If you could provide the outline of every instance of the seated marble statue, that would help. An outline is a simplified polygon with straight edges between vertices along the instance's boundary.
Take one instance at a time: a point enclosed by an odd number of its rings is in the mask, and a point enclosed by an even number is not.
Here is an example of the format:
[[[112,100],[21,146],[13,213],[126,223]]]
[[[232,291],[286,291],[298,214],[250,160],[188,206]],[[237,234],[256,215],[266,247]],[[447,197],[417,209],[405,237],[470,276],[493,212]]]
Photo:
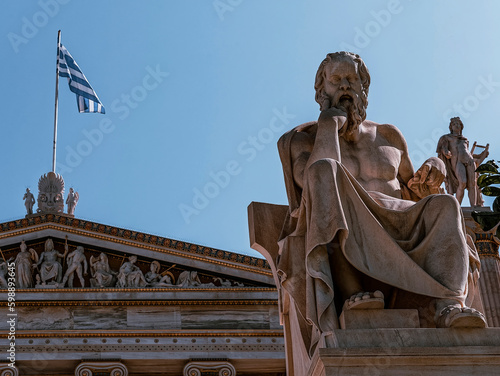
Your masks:
[[[150,271],[147,272],[144,277],[148,284],[148,286],[157,288],[160,287],[169,287],[173,286],[173,273],[166,271],[164,276],[159,273],[161,267],[159,262],[155,260],[150,265]]]
[[[198,275],[198,271],[184,271],[180,273],[176,286],[184,288],[189,287],[205,288],[210,287],[214,287],[216,286],[212,283],[202,283]]]
[[[413,202],[407,185],[410,180],[429,186],[418,191],[435,191],[436,179],[444,179],[432,162],[425,169],[425,179],[415,175],[404,137],[395,126],[365,120],[370,77],[367,67],[358,55],[346,52],[328,54],[319,67],[315,81],[316,98],[321,110],[318,120],[300,125],[283,135],[278,142],[289,203],[289,210],[279,242],[280,254],[277,265],[281,284],[294,300],[304,344],[311,352],[323,334],[338,328],[338,315],[342,309],[383,308],[394,307],[392,300],[394,291],[407,292],[431,299],[436,313],[433,325],[437,327],[485,327],[485,320],[481,313],[468,307],[468,278],[480,262],[471,239],[467,239],[460,205],[451,195],[432,194]],[[392,298],[385,302],[384,295]]]
[[[45,243],[44,251],[41,254],[37,265],[39,269],[41,282],[41,286],[48,285],[57,285],[60,283],[63,276],[62,273],[62,266],[58,259],[61,258],[65,258],[68,252],[67,247],[64,252],[66,253],[62,254],[56,250],[55,250],[53,241],[49,238]]]
[[[118,273],[110,269],[108,258],[105,253],[101,252],[98,257],[90,256],[90,264],[91,274],[92,278],[90,279],[91,287],[96,287],[100,288],[107,287],[111,287],[115,285],[116,281],[116,276]]]
[[[147,285],[147,281],[146,281],[142,272],[139,267],[135,265],[137,258],[135,255],[129,256],[129,261],[123,263],[123,264],[120,268],[119,273],[117,279],[116,287],[121,288],[132,288],[143,287]]]

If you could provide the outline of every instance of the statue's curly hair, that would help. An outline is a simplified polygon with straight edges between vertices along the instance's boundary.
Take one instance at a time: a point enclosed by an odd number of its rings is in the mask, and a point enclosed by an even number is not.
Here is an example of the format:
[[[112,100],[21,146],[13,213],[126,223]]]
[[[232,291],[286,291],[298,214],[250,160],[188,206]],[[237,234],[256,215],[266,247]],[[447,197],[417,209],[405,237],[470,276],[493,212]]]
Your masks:
[[[459,122],[461,127],[461,131],[463,131],[464,126],[462,121],[461,121],[460,117],[454,117],[450,119],[449,129],[451,133],[452,132],[452,128],[451,125],[454,120],[458,121]]]
[[[319,66],[316,76],[314,87],[316,91],[315,100],[320,106],[320,110],[325,110],[322,107],[324,102],[327,97],[324,91],[325,68],[331,61],[339,61],[343,59],[351,59],[357,66],[362,85],[362,93],[361,97],[364,107],[366,108],[368,104],[368,94],[370,82],[370,74],[365,64],[358,54],[342,51],[341,52],[329,53]]]

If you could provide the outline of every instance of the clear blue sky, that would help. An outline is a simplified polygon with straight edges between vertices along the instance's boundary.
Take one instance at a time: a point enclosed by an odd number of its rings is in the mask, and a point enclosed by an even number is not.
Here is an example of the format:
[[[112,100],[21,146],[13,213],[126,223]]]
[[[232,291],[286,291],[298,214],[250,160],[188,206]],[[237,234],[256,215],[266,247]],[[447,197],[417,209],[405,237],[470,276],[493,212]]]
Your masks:
[[[26,214],[21,196],[28,187],[37,195],[38,178],[51,170],[57,29],[62,29],[62,41],[84,72],[106,108],[107,114],[78,114],[75,99],[64,80],[60,81],[57,169],[65,179],[67,192],[71,186],[80,194],[76,217],[245,254],[256,254],[249,247],[246,207],[252,201],[286,204],[286,195],[275,142],[286,129],[317,118],[319,114],[313,87],[317,66],[329,51],[348,50],[361,54],[373,78],[369,96],[368,119],[397,125],[405,135],[415,168],[434,153],[438,137],[448,132],[448,118],[460,115],[465,125],[464,136],[480,144],[491,143],[491,158],[500,159],[498,124],[500,91],[500,1],[412,1],[408,0],[356,1],[293,1],[245,0],[169,1],[95,1],[43,0],[39,1],[3,1],[0,19],[2,137],[0,143],[2,182],[0,189],[1,222],[21,218]],[[210,196],[203,199],[197,191]]]

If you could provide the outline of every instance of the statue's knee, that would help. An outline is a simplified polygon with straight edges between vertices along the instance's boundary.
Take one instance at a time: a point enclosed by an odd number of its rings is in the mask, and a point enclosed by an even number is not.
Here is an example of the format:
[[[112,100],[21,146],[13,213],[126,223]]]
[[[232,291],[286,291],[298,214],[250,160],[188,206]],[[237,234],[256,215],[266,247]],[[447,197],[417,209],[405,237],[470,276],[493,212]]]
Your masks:
[[[333,170],[336,170],[336,167],[338,162],[334,160],[330,159],[321,159],[317,161],[316,161],[309,166],[308,171],[308,175],[310,178],[319,177],[324,177],[326,173],[327,174],[331,174]]]
[[[436,209],[440,211],[449,213],[449,212],[458,214],[460,211],[460,205],[454,196],[445,194],[434,195],[433,197],[431,205]]]

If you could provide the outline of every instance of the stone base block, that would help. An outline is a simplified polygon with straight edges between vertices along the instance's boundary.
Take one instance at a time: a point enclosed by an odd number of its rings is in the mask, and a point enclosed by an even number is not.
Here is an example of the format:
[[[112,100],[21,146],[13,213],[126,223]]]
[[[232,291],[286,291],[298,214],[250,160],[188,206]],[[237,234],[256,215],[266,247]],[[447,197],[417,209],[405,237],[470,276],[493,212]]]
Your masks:
[[[479,329],[425,329],[381,329],[335,330],[326,343],[333,343],[333,347],[327,348],[319,348],[314,355],[307,376],[341,376],[354,375],[421,376],[498,375],[500,368],[500,329],[495,328]]]
[[[341,329],[366,329],[389,328],[420,328],[418,313],[417,309],[392,309],[388,310],[380,309],[363,309],[355,310],[342,311],[339,319]]]

